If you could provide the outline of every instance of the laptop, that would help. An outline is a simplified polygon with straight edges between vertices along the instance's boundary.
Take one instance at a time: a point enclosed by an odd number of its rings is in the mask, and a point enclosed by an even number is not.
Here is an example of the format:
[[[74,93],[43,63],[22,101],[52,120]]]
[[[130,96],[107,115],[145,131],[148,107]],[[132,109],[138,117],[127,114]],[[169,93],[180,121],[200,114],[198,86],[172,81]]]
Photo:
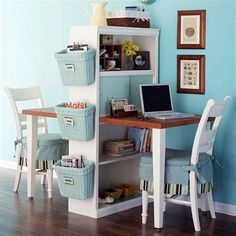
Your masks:
[[[166,84],[146,84],[142,85],[139,85],[142,110],[144,117],[156,118],[157,119],[169,119],[184,118],[193,117],[196,115],[186,113],[174,112],[173,109],[171,94],[170,86]]]

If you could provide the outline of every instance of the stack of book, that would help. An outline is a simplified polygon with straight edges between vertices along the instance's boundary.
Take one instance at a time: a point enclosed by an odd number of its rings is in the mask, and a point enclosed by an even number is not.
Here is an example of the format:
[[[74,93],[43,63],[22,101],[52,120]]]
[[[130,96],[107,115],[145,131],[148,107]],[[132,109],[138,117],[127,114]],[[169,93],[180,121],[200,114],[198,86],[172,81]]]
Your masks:
[[[122,156],[131,154],[135,153],[134,148],[133,140],[131,139],[118,139],[114,140],[110,140],[105,143],[105,149],[106,153],[115,156]]]
[[[149,129],[139,128],[129,127],[128,132],[128,139],[130,139],[134,140],[134,150],[138,152],[151,152],[152,150],[152,131]]]

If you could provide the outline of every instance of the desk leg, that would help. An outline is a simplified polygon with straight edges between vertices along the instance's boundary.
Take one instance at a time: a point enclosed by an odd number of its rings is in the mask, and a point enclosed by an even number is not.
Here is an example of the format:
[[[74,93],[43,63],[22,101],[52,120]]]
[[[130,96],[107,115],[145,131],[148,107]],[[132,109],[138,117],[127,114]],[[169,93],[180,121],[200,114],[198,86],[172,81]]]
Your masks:
[[[29,198],[33,198],[34,194],[35,186],[35,165],[36,161],[37,143],[37,127],[38,117],[36,116],[32,116],[28,115],[27,118],[27,166],[28,164],[27,171],[27,195]]]
[[[164,182],[165,160],[165,150],[166,146],[165,142],[166,136],[166,130],[164,129],[153,129],[153,137],[152,141],[153,155],[153,173],[154,195],[154,227],[160,229],[163,227],[163,215],[164,195]]]

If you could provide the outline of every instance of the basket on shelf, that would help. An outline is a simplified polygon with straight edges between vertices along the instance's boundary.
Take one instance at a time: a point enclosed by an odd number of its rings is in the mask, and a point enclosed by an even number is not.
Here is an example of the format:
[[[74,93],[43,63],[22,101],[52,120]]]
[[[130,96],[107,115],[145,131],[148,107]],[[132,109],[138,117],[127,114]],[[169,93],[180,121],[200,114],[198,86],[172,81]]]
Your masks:
[[[58,183],[60,192],[62,196],[70,198],[76,198],[74,199],[84,200],[92,197],[93,195],[94,183],[94,163],[91,161],[85,160],[84,163],[85,163],[85,167],[84,168],[80,168],[62,167],[61,165],[61,161],[57,162],[54,166],[58,179]]]
[[[60,127],[61,135],[64,139],[73,140],[83,141],[87,141],[93,138],[94,136],[94,126],[95,108],[92,104],[87,104],[86,108],[82,109],[71,108],[65,107],[65,103],[61,103],[63,104],[60,104],[55,107],[55,111],[57,115],[57,119]]]
[[[95,50],[82,51],[76,52],[67,53],[67,50],[63,50],[55,54],[55,57],[58,63],[60,73],[63,84],[63,85],[68,86],[83,86],[88,85],[93,83],[95,79],[95,68],[94,70],[95,65],[94,58],[95,54]]]
[[[138,11],[130,10],[115,10],[117,11],[112,11],[107,13],[107,24],[110,26],[117,26],[128,27],[132,27],[149,28],[150,26],[150,14],[147,12]]]

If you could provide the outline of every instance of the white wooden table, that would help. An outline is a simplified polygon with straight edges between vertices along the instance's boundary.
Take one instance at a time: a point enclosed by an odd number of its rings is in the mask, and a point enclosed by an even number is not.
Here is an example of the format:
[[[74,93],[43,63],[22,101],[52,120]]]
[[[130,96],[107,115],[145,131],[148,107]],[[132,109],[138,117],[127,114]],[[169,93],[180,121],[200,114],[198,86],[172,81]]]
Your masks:
[[[154,227],[159,229],[163,227],[163,212],[164,190],[165,159],[166,139],[166,129],[173,127],[195,124],[199,123],[201,117],[195,117],[180,119],[162,120],[152,119],[146,120],[138,119],[135,117],[126,117],[122,118],[106,117],[101,117],[100,120],[101,123],[107,123],[115,125],[120,125],[134,127],[147,128],[152,129],[153,135],[152,141],[153,153],[153,178],[154,192],[153,196],[154,202]],[[34,195],[35,185],[35,167],[37,147],[37,127],[38,117],[45,117],[56,118],[56,114],[53,108],[43,108],[39,109],[26,109],[21,112],[27,116],[27,159],[28,166],[27,183],[27,196],[32,199]]]
[[[180,126],[190,125],[199,123],[201,117],[197,116],[196,117],[176,119],[166,120],[150,119],[146,120],[138,119],[135,117],[125,117],[121,118],[107,117],[101,117],[100,120],[101,123],[108,123],[116,125],[120,125],[134,127],[147,128],[152,129],[152,144],[153,154],[152,152],[153,158],[153,181],[154,191],[153,195],[154,205],[154,227],[160,229],[163,227],[163,216],[164,194],[164,186],[165,164],[165,160],[166,138],[166,129],[168,128]]]

